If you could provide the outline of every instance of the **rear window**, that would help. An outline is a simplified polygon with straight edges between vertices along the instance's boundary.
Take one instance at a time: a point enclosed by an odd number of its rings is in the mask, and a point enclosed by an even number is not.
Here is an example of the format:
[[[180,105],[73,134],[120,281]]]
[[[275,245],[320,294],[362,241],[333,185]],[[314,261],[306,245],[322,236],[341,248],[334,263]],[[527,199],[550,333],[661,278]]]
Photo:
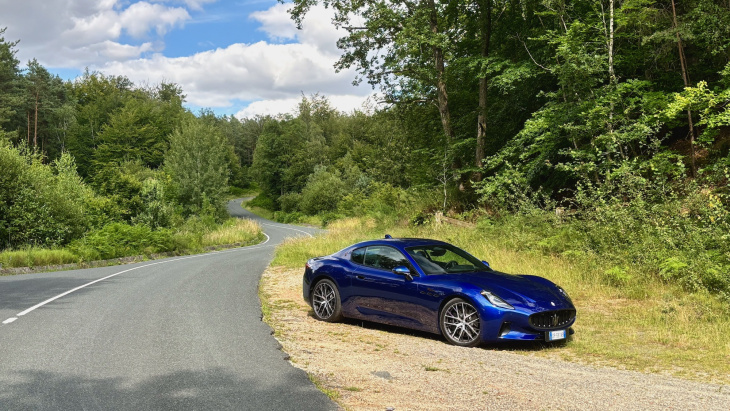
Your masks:
[[[352,251],[351,256],[351,260],[356,263],[359,264],[363,264],[364,261],[365,247],[364,247]]]

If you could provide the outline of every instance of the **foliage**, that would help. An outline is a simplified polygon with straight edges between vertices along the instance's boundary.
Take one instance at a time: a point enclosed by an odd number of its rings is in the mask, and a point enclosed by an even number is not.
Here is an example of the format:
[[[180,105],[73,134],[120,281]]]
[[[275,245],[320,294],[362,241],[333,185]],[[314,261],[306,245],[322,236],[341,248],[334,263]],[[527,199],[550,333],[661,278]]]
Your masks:
[[[190,212],[199,212],[208,206],[212,206],[216,210],[222,210],[228,186],[228,154],[227,143],[218,129],[197,119],[188,119],[182,122],[181,128],[175,130],[170,137],[170,148],[165,157],[165,166],[172,177],[172,181],[176,188],[179,201],[187,206]]]
[[[0,167],[3,171],[0,181],[0,244],[3,248],[27,245],[48,246],[64,244],[83,234],[88,224],[84,208],[85,199],[92,194],[82,183],[76,172],[73,160],[68,154],[64,154],[52,166],[43,164],[40,157],[27,149],[14,148],[6,141],[0,141]]]
[[[69,246],[72,251],[81,256],[84,261],[100,260],[133,255],[149,254],[170,251],[174,250],[176,245],[173,239],[173,232],[167,229],[153,230],[147,225],[130,225],[123,223],[111,223],[97,230],[91,232],[82,239],[76,241]]]
[[[302,191],[301,195],[300,206],[301,210],[308,214],[316,214],[336,210],[338,202],[345,192],[346,188],[344,182],[337,174],[327,171],[326,167],[318,166],[309,177],[305,186]]]

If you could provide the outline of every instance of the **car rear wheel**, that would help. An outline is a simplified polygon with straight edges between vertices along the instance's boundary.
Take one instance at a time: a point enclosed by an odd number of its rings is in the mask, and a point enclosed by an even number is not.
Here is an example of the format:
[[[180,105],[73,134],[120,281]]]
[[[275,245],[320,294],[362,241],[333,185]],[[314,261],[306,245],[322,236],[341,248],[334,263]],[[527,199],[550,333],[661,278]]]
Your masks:
[[[338,289],[334,282],[324,278],[315,284],[312,294],[312,305],[315,317],[320,320],[331,322],[336,322],[342,319],[340,298]]]
[[[481,321],[477,310],[471,303],[459,298],[455,298],[447,303],[443,308],[440,315],[440,323],[442,334],[448,342],[454,345],[468,347],[472,347],[477,346],[480,342]]]

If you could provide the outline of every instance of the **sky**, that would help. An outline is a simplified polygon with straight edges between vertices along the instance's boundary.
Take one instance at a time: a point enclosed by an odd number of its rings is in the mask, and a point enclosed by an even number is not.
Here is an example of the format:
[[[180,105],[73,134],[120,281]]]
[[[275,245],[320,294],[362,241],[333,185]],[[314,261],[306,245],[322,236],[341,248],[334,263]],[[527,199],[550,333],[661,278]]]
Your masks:
[[[139,85],[154,85],[165,81],[179,84],[187,96],[186,105],[194,111],[207,107],[219,115],[234,115],[240,118],[263,114],[291,113],[302,97],[317,93],[327,97],[333,106],[346,113],[359,108],[374,91],[366,84],[354,86],[355,70],[346,70],[336,73],[333,66],[340,54],[335,41],[344,34],[331,25],[331,11],[318,7],[312,9],[305,18],[302,29],[298,30],[286,11],[292,5],[268,0],[0,0],[0,28],[6,27],[5,41],[19,40],[17,57],[23,66],[34,57],[51,72],[71,81],[87,68],[111,75],[124,75]]]

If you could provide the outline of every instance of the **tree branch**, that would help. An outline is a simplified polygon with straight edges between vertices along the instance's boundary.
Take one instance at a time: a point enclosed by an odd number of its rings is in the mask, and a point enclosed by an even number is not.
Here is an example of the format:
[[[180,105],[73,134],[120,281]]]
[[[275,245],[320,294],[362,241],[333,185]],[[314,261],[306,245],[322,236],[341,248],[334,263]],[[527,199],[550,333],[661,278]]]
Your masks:
[[[530,52],[525,42],[521,39],[519,35],[516,35],[516,38],[522,43],[530,58],[536,65],[548,72],[552,71],[548,68],[542,65],[536,61]]]

